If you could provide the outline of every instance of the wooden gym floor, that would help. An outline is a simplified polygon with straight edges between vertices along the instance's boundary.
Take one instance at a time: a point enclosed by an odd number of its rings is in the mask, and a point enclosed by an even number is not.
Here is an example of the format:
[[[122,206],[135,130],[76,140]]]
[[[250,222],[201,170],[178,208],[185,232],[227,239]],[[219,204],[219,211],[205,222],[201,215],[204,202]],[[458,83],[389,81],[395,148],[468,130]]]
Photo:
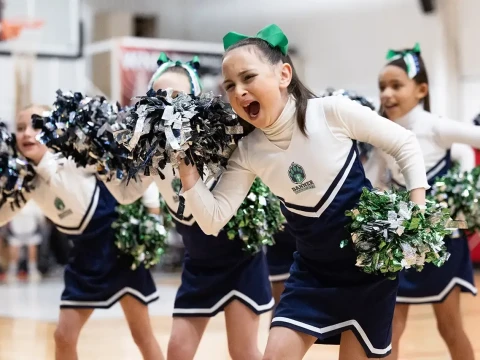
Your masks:
[[[49,360],[54,359],[53,333],[55,329],[55,317],[58,312],[58,305],[52,299],[58,298],[61,287],[61,280],[53,284],[38,284],[34,290],[24,290],[21,284],[9,291],[9,285],[0,285],[0,360]],[[133,360],[142,359],[130,336],[129,331],[119,309],[99,310],[87,324],[81,335],[79,345],[79,358],[89,360]],[[449,360],[446,348],[437,332],[432,309],[426,305],[413,306],[410,312],[408,326],[402,343],[401,360]],[[153,327],[161,346],[165,351],[168,342],[171,323],[170,314],[175,288],[178,284],[178,277],[156,279],[162,297],[162,292],[168,294],[151,310]],[[220,360],[229,359],[225,333],[223,315],[221,313],[209,323],[195,360]],[[462,308],[466,330],[474,346],[476,357],[480,360],[480,296],[462,295]],[[305,358],[309,360],[319,359],[332,360],[337,358],[338,348],[334,346],[326,346],[314,345]],[[261,320],[259,343],[261,350],[265,346],[268,335],[268,324],[271,314],[265,314]],[[476,274],[476,283],[480,284],[480,274]]]

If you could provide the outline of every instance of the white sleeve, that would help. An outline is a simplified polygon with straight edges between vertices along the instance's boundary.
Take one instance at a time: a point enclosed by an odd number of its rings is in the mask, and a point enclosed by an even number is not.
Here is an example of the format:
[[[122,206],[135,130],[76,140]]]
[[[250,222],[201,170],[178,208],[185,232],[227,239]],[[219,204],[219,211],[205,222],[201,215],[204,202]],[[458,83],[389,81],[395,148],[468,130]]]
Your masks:
[[[126,178],[120,181],[115,179],[110,181],[103,181],[106,187],[115,199],[121,204],[130,204],[134,202],[144,195],[144,194],[153,182],[153,176],[138,177],[127,182]],[[144,206],[151,207],[146,205]]]
[[[160,202],[159,191],[157,185],[153,181],[142,196],[142,203],[145,207],[150,208],[159,208],[160,206]]]
[[[447,149],[451,147],[453,143],[457,143],[466,144],[478,149],[480,149],[480,127],[473,124],[442,118],[435,122],[434,127],[436,141]]]
[[[454,143],[451,147],[451,156],[452,160],[458,162],[460,166],[460,171],[470,171],[474,168],[476,164],[475,157],[475,153],[472,147],[464,144]]]
[[[74,185],[68,182],[72,180],[70,177],[72,173],[76,174],[80,174],[85,177],[89,177],[93,174],[91,168],[79,167],[72,158],[65,158],[62,154],[47,152],[42,158],[40,162],[34,168],[38,176],[51,188],[62,188],[67,185],[70,186]]]
[[[407,190],[422,188],[428,189],[430,187],[427,181],[423,156],[420,146],[413,132],[410,131],[391,121],[380,116],[375,112],[370,109],[344,97],[330,97],[323,99],[325,114],[330,127],[335,136],[341,139],[346,137],[368,143],[382,150],[393,157],[398,165],[405,179]]]
[[[365,172],[366,177],[372,184],[376,188],[384,190],[388,188],[389,181],[388,176],[388,168],[387,163],[385,159],[380,152],[381,150],[374,148],[371,152],[369,157],[367,161],[363,164]]]
[[[250,171],[246,160],[247,152],[244,141],[241,140],[238,147],[233,153],[228,163],[227,168],[218,181],[214,189],[210,191],[200,178],[190,190],[181,193],[189,207],[195,220],[203,231],[207,234],[216,235],[235,214],[247,195],[256,177],[256,175]]]

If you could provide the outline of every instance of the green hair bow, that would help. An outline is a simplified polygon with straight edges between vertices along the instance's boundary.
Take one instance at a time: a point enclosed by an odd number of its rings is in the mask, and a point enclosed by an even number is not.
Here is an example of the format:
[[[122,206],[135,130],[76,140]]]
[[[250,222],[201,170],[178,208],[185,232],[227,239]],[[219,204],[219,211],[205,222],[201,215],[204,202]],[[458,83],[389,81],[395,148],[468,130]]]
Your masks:
[[[283,55],[287,55],[288,51],[288,39],[281,29],[275,24],[272,24],[267,26],[258,32],[256,36],[252,37],[234,32],[230,32],[224,36],[223,41],[225,51],[231,46],[237,43],[242,40],[249,38],[257,38],[261,39],[265,41],[274,48],[278,48],[282,53]]]
[[[395,58],[403,57],[405,54],[412,53],[419,55],[421,52],[419,43],[416,43],[414,47],[411,49],[406,50],[402,51],[392,50],[393,49],[388,50],[386,57],[386,60],[392,60]]]
[[[407,73],[410,78],[414,78],[417,75],[420,68],[418,58],[421,52],[419,43],[416,43],[414,47],[411,49],[399,51],[390,49],[387,53],[386,60],[390,62],[394,60],[402,58],[406,65],[407,69]]]

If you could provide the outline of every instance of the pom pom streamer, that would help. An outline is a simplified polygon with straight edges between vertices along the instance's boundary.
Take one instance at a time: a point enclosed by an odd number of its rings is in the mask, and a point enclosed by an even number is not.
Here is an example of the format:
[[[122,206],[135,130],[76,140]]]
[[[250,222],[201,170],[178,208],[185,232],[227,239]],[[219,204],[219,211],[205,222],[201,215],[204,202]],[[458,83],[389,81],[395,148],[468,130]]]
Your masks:
[[[146,207],[139,200],[132,204],[117,206],[118,219],[111,225],[116,231],[116,246],[124,253],[132,257],[132,263],[131,267],[133,270],[143,263],[146,268],[150,268],[159,262],[166,249],[167,230],[163,224],[163,220],[161,216],[149,214]]]
[[[479,202],[480,194],[480,167],[475,168],[469,172],[461,172],[459,167],[454,167],[444,176],[437,179],[433,185],[429,197],[431,200],[436,202],[443,208],[450,209],[452,218],[461,218],[465,220],[469,232],[474,232],[480,230],[480,206]]]
[[[220,175],[236,145],[237,141],[242,137],[244,130],[232,108],[211,93],[203,94],[199,96],[188,95],[169,90],[149,91],[146,96],[142,96],[130,112],[124,123],[124,135],[123,143],[132,153],[133,164],[129,176],[133,176],[138,172],[143,171],[144,175],[157,174],[164,176],[161,172],[169,162],[174,169],[178,167],[180,158],[188,164],[195,164],[203,179],[204,172],[216,178]]]
[[[119,180],[127,173],[130,180],[138,174],[164,176],[162,171],[168,163],[177,169],[180,159],[196,165],[202,177],[207,174],[216,178],[220,175],[237,143],[244,133],[244,128],[230,106],[211,93],[196,96],[184,94],[170,90],[149,91],[146,96],[141,96],[133,108],[124,108],[108,103],[104,97],[89,98],[77,93],[57,91],[57,98],[54,104],[54,111],[43,117],[33,117],[34,127],[42,129],[37,140],[67,157],[71,157],[79,166],[96,165],[102,175],[108,175],[108,181],[114,173]]]
[[[105,98],[100,96],[92,98],[84,96],[80,93],[63,92],[58,89],[56,101],[53,105],[54,110],[46,113],[41,116],[32,116],[33,126],[41,131],[37,136],[37,140],[55,151],[73,159],[77,165],[85,167],[91,165],[97,166],[99,174],[111,179],[115,174],[117,178],[121,178],[127,171],[129,151],[122,146],[119,146],[115,138],[115,130],[127,115],[127,109],[123,109],[117,104],[111,104]]]
[[[382,192],[377,190],[370,191],[364,187],[358,206],[354,209],[347,211],[346,215],[352,219],[347,227],[352,239],[342,241],[340,246],[345,247],[348,243],[352,243],[357,255],[356,265],[361,268],[364,272],[376,274],[381,273],[391,279],[395,279],[400,270],[412,268],[421,271],[426,263],[432,263],[440,268],[450,256],[443,241],[445,236],[451,234],[453,226],[448,209],[443,209],[428,200],[424,212],[418,206],[409,200],[409,193],[405,191]]]
[[[261,251],[263,246],[274,244],[273,236],[278,232],[283,230],[283,224],[285,221],[280,209],[280,203],[277,197],[272,194],[267,186],[257,177],[252,186],[248,195],[238,210],[236,215],[228,222],[224,229],[227,233],[229,240],[239,238],[244,241],[244,249],[249,252],[254,253]]]
[[[12,209],[19,207],[25,202],[24,193],[29,192],[33,189],[33,181],[35,177],[35,173],[32,166],[17,150],[15,136],[9,132],[6,125],[0,121],[0,188],[1,194],[0,207],[9,202]]]

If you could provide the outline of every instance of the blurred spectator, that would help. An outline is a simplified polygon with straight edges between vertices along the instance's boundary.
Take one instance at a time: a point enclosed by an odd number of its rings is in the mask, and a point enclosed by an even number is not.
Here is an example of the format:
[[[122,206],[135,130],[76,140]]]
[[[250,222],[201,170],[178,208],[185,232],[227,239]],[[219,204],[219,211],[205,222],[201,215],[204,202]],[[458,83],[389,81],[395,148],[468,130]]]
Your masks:
[[[42,243],[46,225],[44,216],[38,207],[33,201],[29,201],[26,205],[12,220],[7,227],[7,237],[10,252],[7,276],[7,281],[15,281],[19,271],[20,249],[25,245],[28,249],[27,266],[29,279],[36,282],[42,278],[37,266],[37,246]]]

